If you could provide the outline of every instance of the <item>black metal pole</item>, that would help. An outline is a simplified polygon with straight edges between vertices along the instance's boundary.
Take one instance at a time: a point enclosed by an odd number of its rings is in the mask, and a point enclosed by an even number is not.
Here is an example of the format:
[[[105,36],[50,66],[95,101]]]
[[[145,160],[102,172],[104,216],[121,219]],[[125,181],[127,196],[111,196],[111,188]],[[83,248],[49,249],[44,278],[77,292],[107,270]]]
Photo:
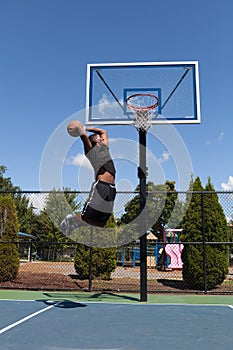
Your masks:
[[[141,130],[140,128],[139,133],[139,165],[138,174],[140,181],[140,213],[141,217],[140,224],[140,235],[141,233],[140,240],[140,301],[147,301],[147,248],[146,225],[146,174],[147,170],[146,163],[146,130]]]
[[[89,284],[88,291],[91,292],[92,292],[92,287],[93,271],[93,248],[92,243],[93,233],[93,229],[91,226],[90,231],[90,243],[89,252],[90,256],[89,265]]]
[[[205,210],[204,194],[203,190],[201,194],[201,198],[202,216],[202,228],[203,246],[203,263],[204,281],[204,292],[207,293],[207,265],[206,248],[206,243],[205,226]]]

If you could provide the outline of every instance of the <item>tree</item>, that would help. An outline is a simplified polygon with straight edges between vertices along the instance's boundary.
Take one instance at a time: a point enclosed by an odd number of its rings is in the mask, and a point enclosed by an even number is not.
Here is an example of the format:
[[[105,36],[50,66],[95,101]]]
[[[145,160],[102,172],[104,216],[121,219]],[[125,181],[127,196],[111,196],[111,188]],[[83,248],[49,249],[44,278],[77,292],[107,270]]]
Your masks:
[[[207,289],[212,289],[224,281],[228,267],[228,253],[227,248],[223,245],[215,244],[217,245],[209,244],[205,245],[204,242],[219,242],[228,240],[228,228],[225,216],[222,208],[218,201],[217,195],[209,179],[204,190],[199,177],[197,177],[193,185],[193,189],[192,198],[189,206],[187,210],[182,224],[183,232],[181,236],[181,240],[187,242],[199,242],[203,244],[191,244],[185,245],[182,253],[183,267],[183,279],[188,288],[193,289],[197,289],[204,290],[207,283]],[[206,268],[206,281],[204,270]],[[205,256],[206,258],[206,267],[205,265]],[[203,210],[203,202],[204,204],[204,213]],[[204,228],[203,225],[203,217],[204,219]],[[204,230],[204,238],[203,235],[203,228]]]
[[[81,205],[81,204],[77,202],[77,198],[76,200],[77,195],[76,193],[71,191],[70,189],[66,188],[63,192],[54,190],[50,192],[48,198],[47,196],[46,202],[45,209],[48,215],[51,219],[55,226],[58,227],[63,219],[65,218],[67,214],[74,212],[80,211]]]
[[[10,191],[14,192],[19,190],[20,188],[16,186],[13,186],[11,179],[12,178],[6,177],[4,175],[7,170],[7,167],[3,165],[1,165],[0,168],[0,188],[1,192],[8,191]]]
[[[50,192],[46,200],[44,210],[36,217],[32,232],[32,233],[36,235],[38,239],[37,250],[38,255],[42,257],[42,259],[49,260],[51,259],[54,260],[57,258],[59,252],[63,250],[67,243],[72,241],[59,230],[59,226],[61,222],[65,217],[69,213],[79,209],[80,205],[76,201],[76,193],[72,192],[68,189],[63,192],[54,190]],[[61,244],[55,244],[61,242]]]
[[[230,237],[229,236],[230,231],[227,222],[223,209],[219,202],[217,193],[215,191],[214,187],[211,183],[210,177],[207,184],[205,188],[206,193],[204,195],[204,206],[205,210],[204,214],[205,222],[205,234],[207,242],[228,242]],[[219,244],[215,245],[207,245],[207,280],[209,289],[213,288],[217,285],[222,283],[226,277],[228,272],[228,268],[229,248],[224,244]]]
[[[36,248],[37,250],[37,254],[41,259],[46,260],[55,259],[56,255],[56,253],[54,250],[54,246],[53,242],[55,241],[56,234],[54,231],[53,223],[52,222],[45,210],[43,210],[36,218],[35,223],[33,227],[32,234],[36,236],[37,238]]]
[[[193,193],[182,224],[183,232],[181,236],[181,241],[190,242],[202,242],[202,210],[201,193],[204,189],[202,185],[199,176],[193,183]],[[185,245],[182,252],[183,270],[182,269],[184,283],[191,289],[194,288],[200,289],[198,288],[204,287],[204,281],[203,258],[203,250],[201,245],[195,245]]]
[[[175,183],[171,181],[166,181],[165,184],[155,185],[151,182],[147,182],[147,200],[146,204],[147,216],[147,229],[152,230],[159,240],[163,240],[163,230],[166,226],[173,212],[173,222],[180,222],[182,215],[182,203],[178,201],[177,194],[175,187]],[[131,223],[130,227],[126,227],[128,234],[132,234],[133,231],[135,240],[135,231],[139,233],[138,225],[140,224],[140,196],[138,193],[133,199],[126,204],[125,209],[125,213],[123,214],[119,223],[121,225],[125,225]],[[173,211],[176,203],[179,203],[176,206],[176,212],[174,215]],[[137,186],[136,191],[139,192],[139,186]],[[126,233],[123,231],[122,235]]]
[[[32,205],[30,205],[29,200],[29,199],[26,195],[21,193],[20,187],[16,186],[15,187],[12,183],[11,178],[7,177],[4,176],[6,171],[7,171],[7,167],[3,166],[0,166],[0,191],[3,193],[7,193],[12,196],[13,199],[15,203],[18,219],[19,226],[19,230],[24,232],[31,233],[32,229],[32,226],[35,219],[35,214],[34,214]]]
[[[19,268],[19,254],[16,242],[17,242],[17,235],[19,227],[18,223],[16,210],[14,202],[10,195],[4,195],[0,197],[0,282],[4,281],[8,281],[13,279],[17,276]]]
[[[93,234],[94,244],[98,243],[99,245],[102,241],[103,245],[102,248],[90,246],[82,244],[78,244],[77,247],[74,265],[77,274],[80,279],[88,279],[90,274],[90,263],[92,266],[92,278],[110,279],[111,273],[115,270],[116,266],[116,247],[110,247],[104,248],[104,246],[112,242],[108,242],[108,237],[100,237],[101,235],[105,235],[105,230],[98,230],[98,228],[93,227],[89,227],[89,236]],[[116,223],[112,214],[106,224],[105,228],[109,229],[112,234],[116,228],[117,231]],[[97,236],[99,236],[97,241]],[[109,230],[107,231],[109,234]],[[89,242],[91,243],[91,239]]]
[[[162,202],[163,206],[160,210],[161,213],[157,220],[152,227],[152,232],[157,236],[159,241],[163,241],[163,232],[165,227],[169,224],[169,228],[178,228],[180,223],[182,219],[183,211],[183,206],[181,202],[178,197],[178,193],[176,192],[175,185],[175,181],[166,181],[164,185],[159,185],[156,191],[160,191],[163,193]],[[157,212],[158,205],[161,201],[161,199],[157,205],[158,198],[154,199],[156,205],[155,207]]]
[[[64,242],[73,242],[72,237],[68,237],[61,232],[59,228],[61,221],[65,218],[67,214],[75,212],[80,211],[81,205],[77,200],[77,193],[73,192],[69,188],[65,188],[63,192],[54,190],[50,192],[46,202],[45,210],[48,216],[49,220],[51,224],[50,237],[53,238],[53,242],[63,242],[63,244],[53,245],[53,258],[55,259],[58,253],[66,247],[66,243],[65,245]]]
[[[22,193],[15,192],[14,196],[14,200],[16,208],[18,219],[19,225],[19,229],[20,231],[28,233],[32,233],[34,224],[36,219],[36,216],[33,210],[33,206],[30,204],[30,200],[27,196],[22,194]]]
[[[90,256],[90,249],[92,249],[92,278],[110,279],[111,273],[115,270],[116,266],[116,248],[100,248],[90,247],[79,244],[78,243],[77,247],[74,265],[79,279],[88,279],[90,274],[90,265],[91,261]]]

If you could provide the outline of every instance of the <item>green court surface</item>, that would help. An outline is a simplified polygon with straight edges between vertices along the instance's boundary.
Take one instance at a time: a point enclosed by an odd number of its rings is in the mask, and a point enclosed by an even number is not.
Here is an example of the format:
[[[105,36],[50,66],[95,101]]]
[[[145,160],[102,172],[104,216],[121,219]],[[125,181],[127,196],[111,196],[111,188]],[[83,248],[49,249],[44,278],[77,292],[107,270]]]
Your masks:
[[[124,294],[106,293],[68,292],[60,292],[62,291],[54,292],[48,291],[6,290],[0,290],[0,300],[47,300],[60,301],[87,302],[132,303],[140,303],[140,294]],[[149,294],[147,303],[156,304],[195,304],[199,305],[203,304],[210,305],[228,305],[233,306],[233,295],[191,295],[173,295]]]

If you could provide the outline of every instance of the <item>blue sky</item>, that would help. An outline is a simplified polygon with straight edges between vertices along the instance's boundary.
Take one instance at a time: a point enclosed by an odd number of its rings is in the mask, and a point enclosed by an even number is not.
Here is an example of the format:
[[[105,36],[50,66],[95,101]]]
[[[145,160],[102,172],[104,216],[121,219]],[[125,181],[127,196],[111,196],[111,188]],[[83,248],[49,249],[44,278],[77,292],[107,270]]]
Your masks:
[[[85,108],[86,65],[90,63],[164,61],[199,61],[202,123],[198,125],[184,125],[172,126],[166,133],[172,133],[175,144],[183,143],[183,167],[192,170],[194,177],[199,176],[205,186],[209,175],[216,190],[233,190],[232,147],[232,124],[233,32],[233,0],[212,1],[208,0],[189,1],[185,0],[144,0],[143,3],[130,0],[111,1],[107,0],[92,1],[64,0],[0,0],[0,116],[1,120],[0,155],[0,164],[8,167],[7,176],[11,177],[14,185],[20,186],[24,190],[37,190],[41,188],[40,181],[41,166],[44,177],[51,176],[52,172],[47,162],[43,163],[44,156],[50,156],[48,162],[58,174],[58,182],[48,181],[47,189],[58,186],[88,190],[93,176],[86,163],[82,161],[82,146],[80,142],[71,141],[65,130],[66,122]],[[111,147],[116,156],[118,189],[133,190],[137,183],[137,146],[138,136],[136,130],[130,126],[107,126],[111,140]],[[148,152],[149,178],[156,183],[167,179],[176,181],[178,190],[185,190],[184,185],[178,176],[184,176],[173,154],[174,145],[168,145],[165,136],[160,140],[160,128],[154,135],[148,135]],[[55,136],[57,142],[50,142]]]

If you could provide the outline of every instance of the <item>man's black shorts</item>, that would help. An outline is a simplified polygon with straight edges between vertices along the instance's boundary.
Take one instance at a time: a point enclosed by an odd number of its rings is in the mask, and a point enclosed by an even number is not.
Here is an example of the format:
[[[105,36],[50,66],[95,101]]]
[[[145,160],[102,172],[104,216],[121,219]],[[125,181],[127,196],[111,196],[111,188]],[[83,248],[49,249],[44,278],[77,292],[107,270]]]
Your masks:
[[[90,221],[96,222],[100,226],[104,226],[108,220],[113,210],[114,201],[116,196],[116,190],[115,185],[101,181],[102,180],[98,180],[92,184],[92,187],[90,192],[89,197],[84,207],[81,215],[83,220],[87,222]]]

